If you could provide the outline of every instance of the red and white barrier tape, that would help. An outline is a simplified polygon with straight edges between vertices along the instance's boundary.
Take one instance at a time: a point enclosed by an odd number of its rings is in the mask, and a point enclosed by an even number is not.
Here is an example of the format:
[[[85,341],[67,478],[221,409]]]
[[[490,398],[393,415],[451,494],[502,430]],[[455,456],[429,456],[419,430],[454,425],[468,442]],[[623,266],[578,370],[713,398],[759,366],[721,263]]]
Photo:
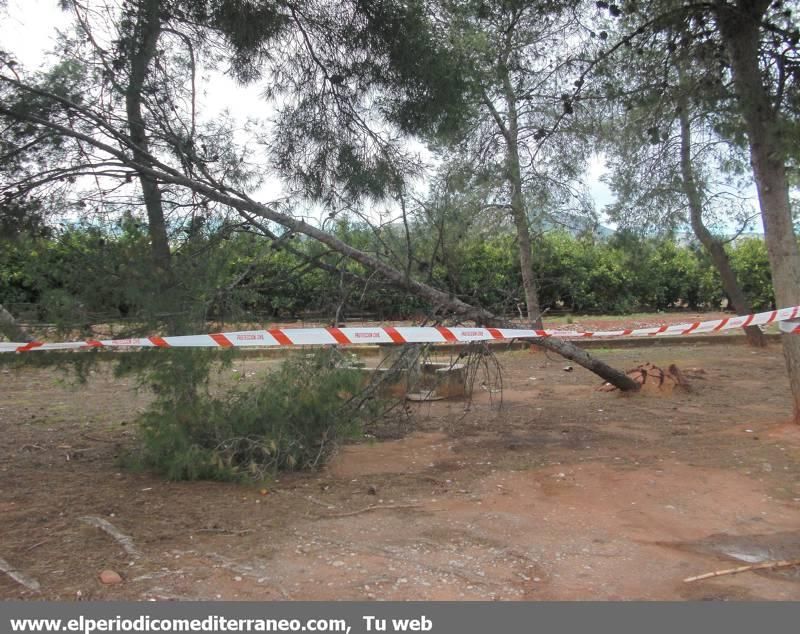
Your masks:
[[[317,345],[433,343],[465,343],[479,341],[557,337],[566,339],[657,336],[665,337],[718,332],[754,325],[765,325],[779,321],[781,331],[787,333],[800,333],[800,325],[790,322],[800,316],[800,305],[756,314],[685,324],[621,330],[586,332],[547,329],[543,330],[470,327],[398,327],[288,328],[230,332],[199,335],[102,340],[51,343],[37,342],[0,342],[0,352],[18,352],[120,347],[158,348],[189,347],[264,347]]]

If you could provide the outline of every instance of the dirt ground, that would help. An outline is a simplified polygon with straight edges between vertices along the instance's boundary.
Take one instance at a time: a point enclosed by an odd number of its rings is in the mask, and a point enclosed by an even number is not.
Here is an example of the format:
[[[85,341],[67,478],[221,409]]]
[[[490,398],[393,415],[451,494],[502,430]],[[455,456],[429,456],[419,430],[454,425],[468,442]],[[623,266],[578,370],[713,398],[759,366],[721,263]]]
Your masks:
[[[259,487],[216,483],[169,483],[153,476],[121,470],[116,456],[136,440],[133,419],[148,397],[100,370],[85,388],[72,388],[50,369],[3,370],[0,379],[0,560],[13,574],[0,574],[0,599],[176,599],[277,600],[283,599],[580,600],[593,599],[800,600],[800,568],[753,572],[690,583],[685,577],[766,560],[800,558],[800,428],[788,423],[790,405],[782,355],[776,345],[760,352],[732,343],[592,351],[625,369],[648,360],[665,367],[674,362],[686,374],[692,390],[629,396],[597,391],[598,378],[580,368],[565,372],[563,359],[524,350],[499,355],[505,371],[503,397],[479,387],[469,408],[463,400],[414,405],[414,414],[400,425],[373,428],[363,442],[343,447],[328,468],[319,473],[283,476],[263,494]],[[231,369],[255,380],[270,361],[248,358]],[[107,568],[120,573],[123,583],[103,586],[97,574]],[[98,517],[132,540],[126,544],[96,526]]]

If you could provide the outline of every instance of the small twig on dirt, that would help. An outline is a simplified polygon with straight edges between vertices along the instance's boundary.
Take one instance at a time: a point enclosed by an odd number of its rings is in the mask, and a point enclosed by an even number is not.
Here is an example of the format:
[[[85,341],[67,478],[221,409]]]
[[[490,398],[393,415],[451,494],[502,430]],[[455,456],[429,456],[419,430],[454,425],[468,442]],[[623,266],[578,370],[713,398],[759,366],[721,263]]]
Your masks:
[[[325,503],[316,499],[311,496],[307,496],[307,499],[311,502],[315,504],[323,507],[327,509],[335,508],[335,505]]]
[[[20,449],[20,451],[37,449],[35,450],[41,450],[45,449],[41,446],[36,444],[24,444]]]
[[[0,571],[5,573],[14,581],[32,591],[37,592],[40,590],[40,585],[37,581],[14,569],[8,562],[1,558],[0,559]]]
[[[319,516],[320,519],[329,519],[349,517],[369,512],[383,510],[420,508],[422,506],[418,504],[397,504],[395,505],[372,505],[359,510],[344,513]]]
[[[27,548],[24,552],[26,553],[31,551],[48,542],[50,540],[45,540],[38,542]]]
[[[249,533],[254,532],[254,529],[249,529],[237,530],[218,528],[203,528],[197,529],[192,532],[199,533],[219,533],[231,535],[243,535]]]
[[[97,442],[108,443],[113,443],[118,442],[114,440],[104,439],[88,435],[89,434],[81,434],[81,437],[85,439]]]
[[[142,553],[136,548],[131,537],[118,530],[113,524],[102,518],[94,516],[86,516],[79,519],[82,521],[101,529],[110,535],[122,546],[126,553],[134,557],[141,557]]]
[[[741,573],[753,570],[789,568],[789,567],[800,566],[800,558],[793,560],[782,560],[772,561],[755,564],[747,565],[735,568],[716,571],[696,576],[685,578],[683,582],[687,583],[711,578]]]

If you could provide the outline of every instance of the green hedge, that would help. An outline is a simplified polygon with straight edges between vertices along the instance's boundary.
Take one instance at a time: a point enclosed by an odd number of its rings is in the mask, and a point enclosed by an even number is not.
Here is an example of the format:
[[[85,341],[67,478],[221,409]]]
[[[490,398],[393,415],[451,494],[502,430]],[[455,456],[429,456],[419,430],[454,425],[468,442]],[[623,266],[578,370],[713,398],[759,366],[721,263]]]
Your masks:
[[[7,305],[26,303],[35,306],[35,318],[50,322],[90,323],[101,319],[134,318],[172,310],[195,310],[196,317],[234,321],[293,318],[311,312],[332,317],[341,303],[343,315],[370,313],[381,319],[404,319],[426,312],[430,308],[418,299],[373,279],[369,285],[348,282],[335,275],[310,266],[284,248],[273,249],[257,236],[216,231],[193,237],[177,247],[174,259],[178,282],[168,302],[153,285],[146,232],[129,218],[118,227],[104,231],[96,227],[73,227],[52,238],[17,238],[0,243],[0,303]],[[717,309],[725,299],[718,278],[707,256],[696,245],[683,246],[668,238],[644,238],[629,234],[616,234],[606,241],[573,236],[565,232],[549,232],[536,242],[533,256],[537,270],[542,306],[583,313],[622,313],[685,306],[695,309]],[[506,315],[516,315],[523,298],[514,237],[506,233],[485,237],[464,236],[443,253],[421,229],[412,241],[416,249],[410,268],[412,274],[469,301]],[[765,244],[760,239],[748,237],[727,248],[746,294],[756,309],[767,309],[774,304]],[[334,229],[360,248],[385,255],[386,244],[399,243],[399,236],[387,235],[379,245],[367,229],[343,225]],[[332,265],[344,265],[340,257],[325,253],[319,245],[300,238],[290,241],[295,248]],[[368,279],[371,274],[356,263],[344,262],[349,271]],[[393,257],[396,264],[403,267],[404,246],[398,244]],[[242,281],[233,289],[225,290],[234,278]]]

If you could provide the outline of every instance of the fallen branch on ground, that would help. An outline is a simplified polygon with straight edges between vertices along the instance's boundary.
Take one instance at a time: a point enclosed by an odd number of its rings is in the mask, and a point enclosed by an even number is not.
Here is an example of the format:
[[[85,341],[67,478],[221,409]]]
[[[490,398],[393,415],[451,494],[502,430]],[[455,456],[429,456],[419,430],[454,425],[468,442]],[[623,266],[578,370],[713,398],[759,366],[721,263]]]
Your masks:
[[[113,524],[102,518],[94,516],[86,516],[81,518],[81,521],[101,529],[110,535],[121,545],[125,552],[134,557],[141,557],[142,553],[136,548],[131,537],[118,530]]]
[[[359,510],[337,514],[331,514],[319,516],[320,519],[329,519],[349,517],[373,511],[383,510],[404,509],[412,509],[422,507],[418,504],[397,504],[395,505],[372,505]]]
[[[686,578],[683,582],[687,583],[716,577],[736,574],[753,570],[774,569],[772,570],[800,566],[800,558],[793,560],[784,560],[772,561],[755,564],[747,565],[735,568],[716,571],[696,576]]]
[[[315,504],[322,507],[327,509],[331,509],[335,508],[335,505],[325,503],[316,499],[311,496],[307,496],[307,498],[306,499]]]
[[[40,590],[40,584],[35,580],[14,569],[8,562],[1,558],[0,559],[0,572],[3,572],[16,582],[21,585],[32,591],[37,592]]]

